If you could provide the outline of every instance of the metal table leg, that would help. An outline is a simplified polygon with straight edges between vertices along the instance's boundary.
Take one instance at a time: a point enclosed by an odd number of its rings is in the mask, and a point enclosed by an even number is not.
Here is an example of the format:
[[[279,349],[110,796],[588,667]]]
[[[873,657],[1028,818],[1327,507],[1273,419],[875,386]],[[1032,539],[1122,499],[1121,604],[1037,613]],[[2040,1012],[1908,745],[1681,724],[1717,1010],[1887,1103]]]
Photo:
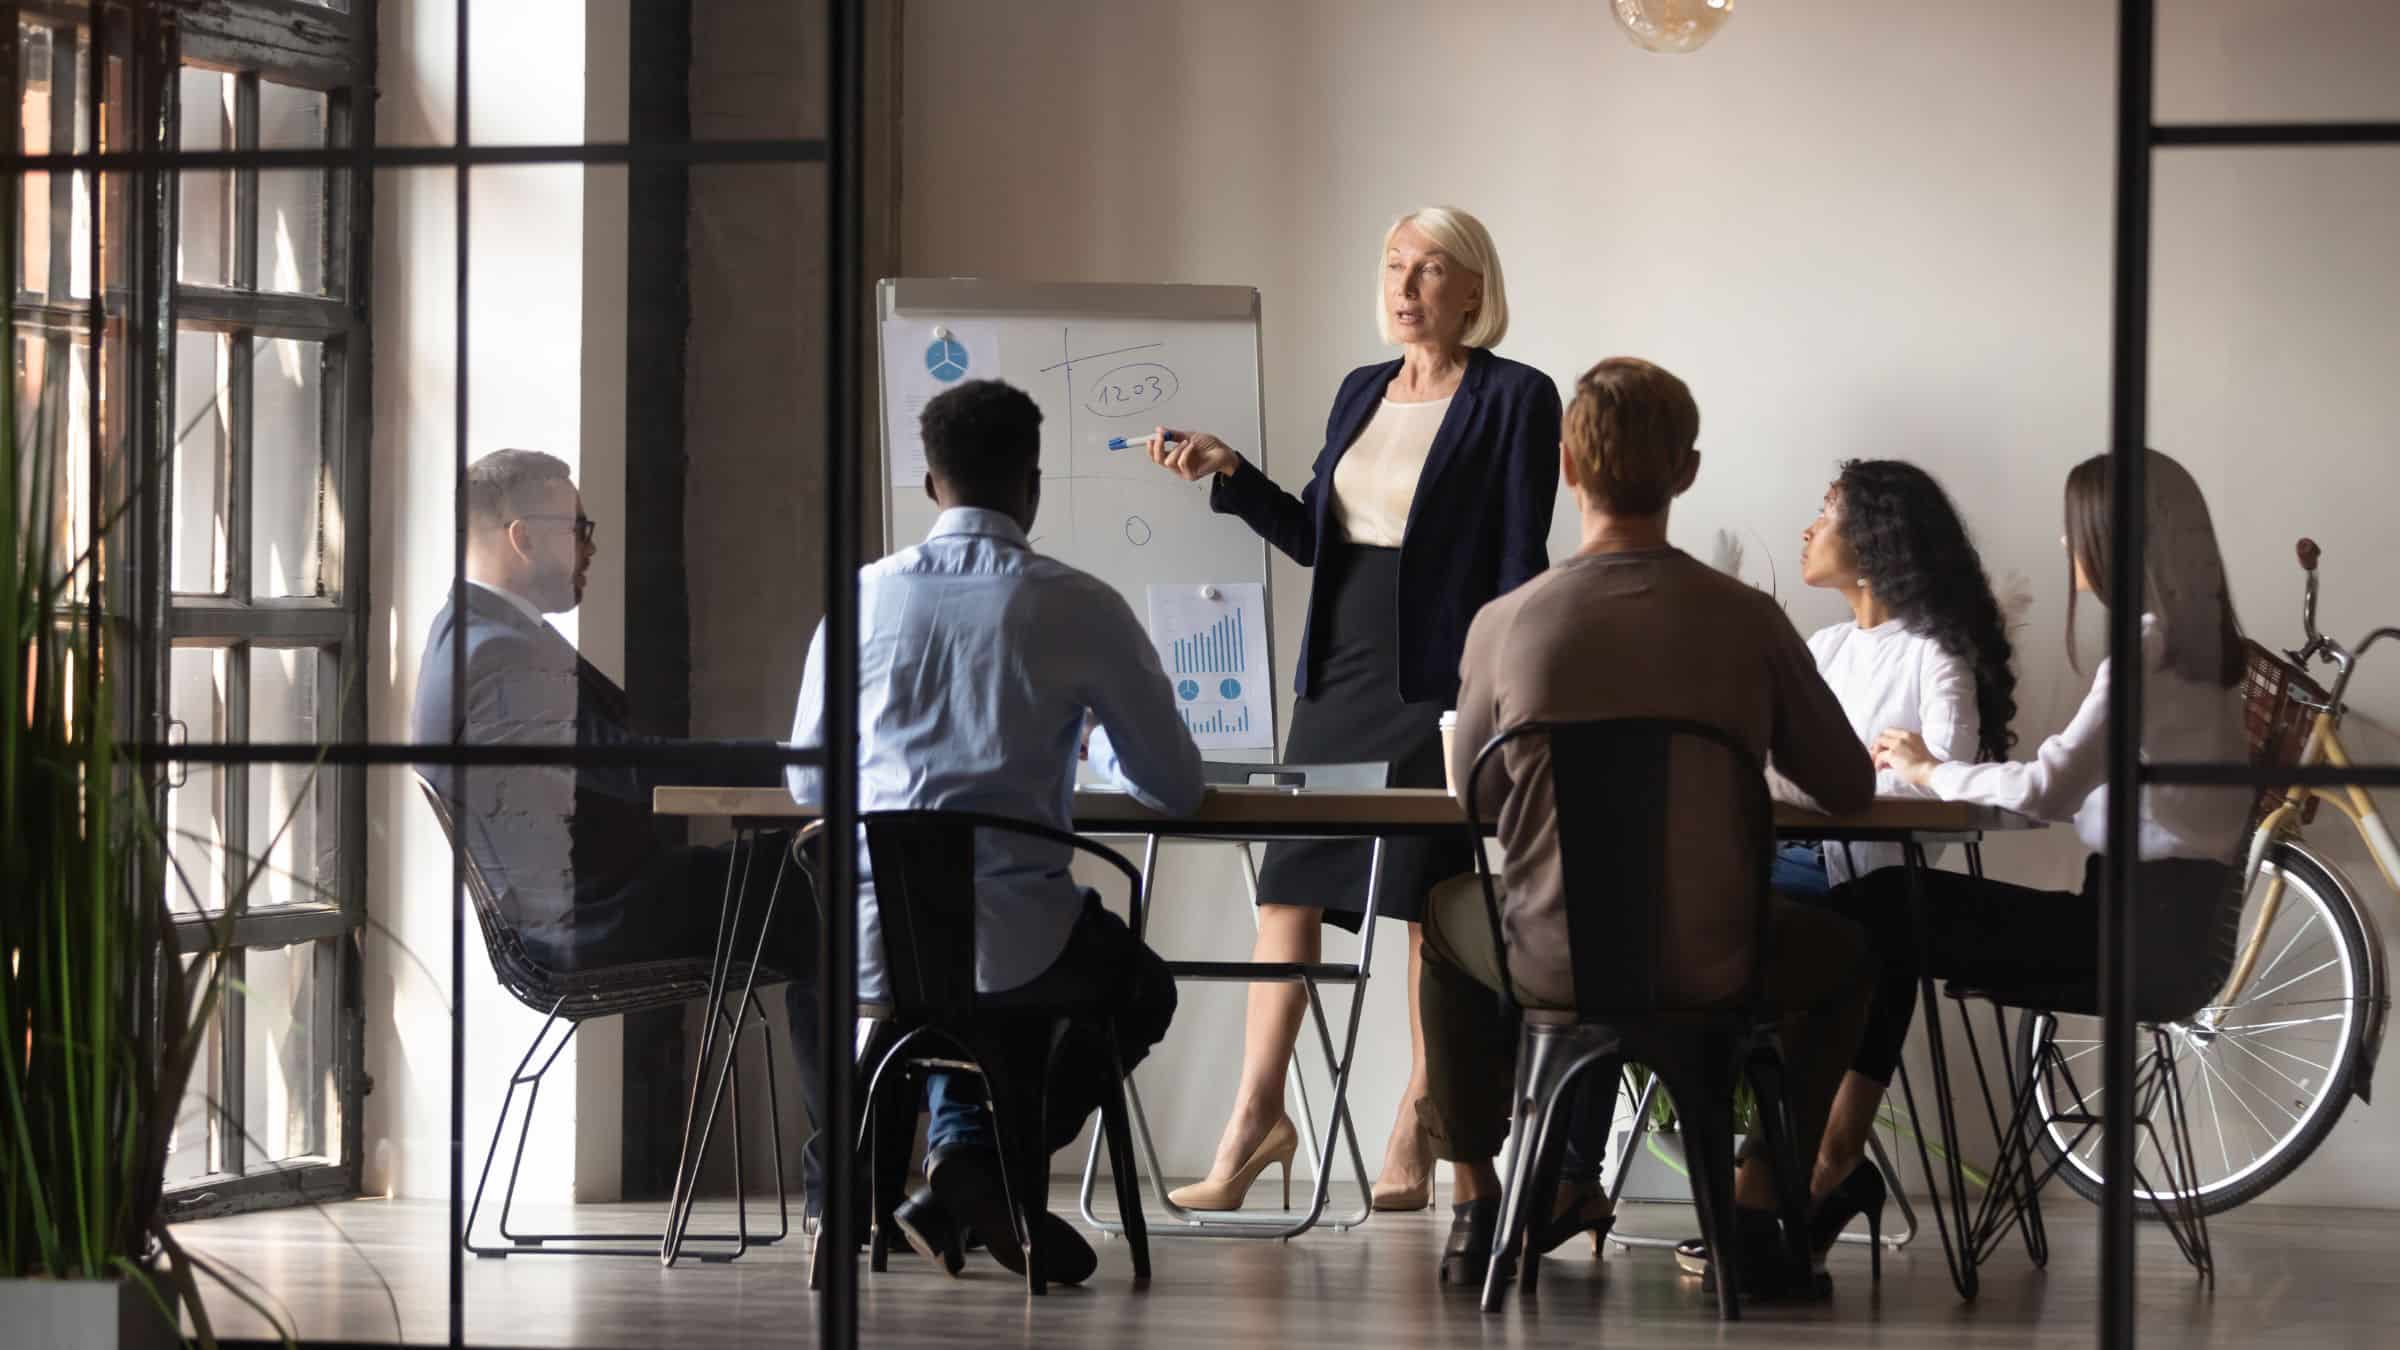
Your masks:
[[[681,1258],[686,1240],[700,1238],[687,1232],[699,1173],[720,1109],[729,1090],[734,1094],[736,1119],[734,1143],[737,1225],[732,1252],[701,1255],[703,1261],[732,1261],[758,1242],[748,1234],[738,1090],[734,1082],[740,1043],[740,1019],[753,1009],[757,969],[790,859],[779,854],[776,874],[765,905],[731,1020],[725,1010],[734,960],[737,955],[750,868],[756,864],[759,831],[738,827],[729,867],[706,999],[706,1013],[687,1106],[687,1114],[659,1257],[662,1266],[671,1267]],[[701,1087],[717,1052],[720,1026],[727,1029],[706,1116],[699,1114]]]
[[[1348,1022],[1338,1054],[1313,981],[1302,981],[1334,1082],[1326,1135],[1313,1141],[1311,1199],[1307,1210],[1254,1212],[1249,1218],[1207,1217],[1171,1202],[1139,1092],[1131,1076],[1126,1083],[1128,1102],[1154,1197],[1169,1221],[1149,1227],[1152,1235],[1289,1239],[1306,1231],[1322,1219],[1329,1192],[1329,1168],[1334,1150],[1349,1127],[1348,1148],[1363,1191],[1360,1211],[1333,1226],[1345,1230],[1365,1221],[1372,1211],[1363,1160],[1348,1113],[1347,1095],[1373,953],[1377,900],[1386,849],[1382,838],[1373,840],[1360,957]],[[1091,1206],[1096,1190],[1100,1142],[1096,1135],[1087,1157],[1078,1199],[1084,1220],[1105,1232],[1121,1232],[1121,1225],[1098,1217]],[[1155,868],[1157,842],[1154,836],[1145,852],[1144,879],[1145,895]]]

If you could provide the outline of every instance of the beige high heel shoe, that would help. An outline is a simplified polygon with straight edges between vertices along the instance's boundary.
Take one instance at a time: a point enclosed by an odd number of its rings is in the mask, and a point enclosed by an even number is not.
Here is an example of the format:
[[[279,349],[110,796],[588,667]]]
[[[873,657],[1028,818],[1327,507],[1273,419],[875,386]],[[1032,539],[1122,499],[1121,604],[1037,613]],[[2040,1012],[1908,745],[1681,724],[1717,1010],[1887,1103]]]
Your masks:
[[[1370,1206],[1375,1211],[1410,1211],[1428,1208],[1432,1204],[1435,1164],[1431,1156],[1431,1143],[1427,1133],[1420,1124],[1416,1131],[1416,1140],[1420,1152],[1427,1156],[1427,1171],[1423,1180],[1413,1185],[1393,1185],[1379,1182],[1370,1187]]]
[[[1291,1164],[1298,1148],[1298,1133],[1288,1117],[1280,1118],[1231,1177],[1221,1181],[1203,1180],[1169,1192],[1169,1201],[1182,1208],[1199,1211],[1227,1211],[1240,1209],[1251,1186],[1270,1165],[1281,1167],[1284,1208],[1290,1209]]]

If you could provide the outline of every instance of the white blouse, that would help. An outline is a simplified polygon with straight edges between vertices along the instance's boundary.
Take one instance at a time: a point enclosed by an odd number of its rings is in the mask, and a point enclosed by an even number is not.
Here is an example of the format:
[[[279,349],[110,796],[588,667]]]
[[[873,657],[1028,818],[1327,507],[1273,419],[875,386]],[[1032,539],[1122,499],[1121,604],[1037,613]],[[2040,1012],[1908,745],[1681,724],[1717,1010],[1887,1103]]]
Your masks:
[[[1940,798],[1996,805],[2044,820],[2073,820],[2080,841],[2097,853],[2106,842],[2109,661],[2100,663],[2089,693],[2066,728],[2043,742],[2032,761],[1988,764],[1946,763],[1934,769],[1929,783]],[[2242,761],[2249,755],[2240,692],[2164,670],[2164,634],[2154,615],[2145,614],[2141,624],[2145,656],[2143,760]],[[2184,858],[2231,862],[2256,794],[2252,789],[2153,784],[2143,789],[2137,847],[2141,859]]]
[[[1416,488],[1434,440],[1453,399],[1446,397],[1429,402],[1399,403],[1386,398],[1334,468],[1332,514],[1353,544],[1397,548],[1402,542]]]
[[[1835,695],[1863,746],[1886,728],[1919,732],[1934,755],[1944,760],[1974,760],[1979,752],[1980,720],[1974,675],[1969,663],[1896,619],[1867,629],[1846,621],[1819,630],[1807,640],[1819,672]],[[1834,844],[1824,849],[1828,879],[1834,884],[1904,861],[1897,844]],[[1902,782],[1892,771],[1878,771],[1877,796],[1930,796],[1931,792]]]

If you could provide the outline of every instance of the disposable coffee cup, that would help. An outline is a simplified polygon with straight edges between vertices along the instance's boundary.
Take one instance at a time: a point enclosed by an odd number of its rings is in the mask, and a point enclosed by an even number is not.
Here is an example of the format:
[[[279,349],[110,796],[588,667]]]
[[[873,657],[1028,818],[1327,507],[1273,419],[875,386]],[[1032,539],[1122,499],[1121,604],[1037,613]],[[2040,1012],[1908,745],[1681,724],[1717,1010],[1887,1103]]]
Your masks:
[[[1441,714],[1438,724],[1440,733],[1442,758],[1446,787],[1454,797],[1459,795],[1453,765],[1453,749],[1457,724],[1457,714],[1454,709]]]

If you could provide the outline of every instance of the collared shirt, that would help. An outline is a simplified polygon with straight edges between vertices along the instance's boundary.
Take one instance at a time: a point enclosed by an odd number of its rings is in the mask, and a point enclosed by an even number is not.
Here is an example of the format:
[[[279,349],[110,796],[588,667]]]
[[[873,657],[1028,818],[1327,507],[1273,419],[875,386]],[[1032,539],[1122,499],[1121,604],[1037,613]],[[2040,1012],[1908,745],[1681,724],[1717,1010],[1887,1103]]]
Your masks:
[[[942,808],[991,813],[1069,830],[1078,751],[1087,712],[1097,719],[1088,757],[1101,776],[1157,810],[1190,812],[1205,794],[1198,750],[1175,707],[1171,688],[1144,627],[1112,586],[1033,550],[1015,520],[996,512],[963,508],[943,511],[924,541],[860,569],[860,810]],[[977,841],[978,986],[990,992],[1017,987],[1042,973],[1060,954],[1084,904],[1064,846],[986,831]],[[883,954],[864,843],[859,854],[860,993],[869,1000],[883,997]],[[791,740],[794,746],[822,745],[825,629],[821,623],[810,645]],[[795,766],[786,777],[795,799],[805,805],[820,801],[819,770]]]
[[[546,616],[528,600],[514,592],[495,584],[468,577],[468,584],[486,591],[506,601],[523,614],[534,624],[548,627]]]

